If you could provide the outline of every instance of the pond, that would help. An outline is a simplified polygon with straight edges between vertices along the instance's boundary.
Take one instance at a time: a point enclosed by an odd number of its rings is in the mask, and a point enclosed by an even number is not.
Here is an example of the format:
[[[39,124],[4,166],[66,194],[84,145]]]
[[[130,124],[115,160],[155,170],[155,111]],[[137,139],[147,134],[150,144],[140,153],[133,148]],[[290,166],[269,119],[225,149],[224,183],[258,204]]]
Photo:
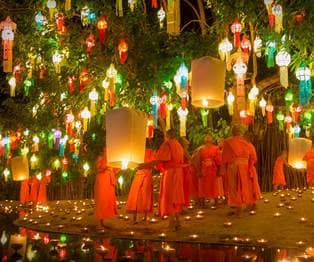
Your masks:
[[[195,243],[152,241],[147,240],[104,238],[100,236],[94,237],[79,235],[74,235],[39,232],[24,228],[14,227],[13,222],[18,216],[14,214],[0,214],[0,256],[2,262],[7,261],[162,261],[208,261],[217,262],[250,261],[314,261],[310,255],[314,253],[312,250],[277,248],[247,245],[208,245]]]

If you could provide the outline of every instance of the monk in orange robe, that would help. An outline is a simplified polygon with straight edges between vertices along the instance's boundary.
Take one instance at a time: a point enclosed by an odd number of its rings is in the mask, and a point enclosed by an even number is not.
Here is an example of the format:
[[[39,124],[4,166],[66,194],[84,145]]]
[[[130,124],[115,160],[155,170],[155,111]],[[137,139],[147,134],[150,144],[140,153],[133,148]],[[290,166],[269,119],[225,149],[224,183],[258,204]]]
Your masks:
[[[229,215],[240,215],[243,206],[251,204],[252,194],[251,189],[252,191],[251,183],[249,177],[249,160],[252,154],[250,148],[247,141],[242,136],[244,130],[242,126],[238,125],[234,125],[232,129],[232,136],[224,141],[222,155],[222,162],[224,166],[226,174],[227,184],[227,191],[228,205],[233,208],[236,208],[236,212],[230,212]]]
[[[33,202],[35,204],[37,203],[38,197],[39,181],[36,177],[37,176],[34,176],[29,179],[30,191],[30,195],[29,200]]]
[[[163,169],[160,184],[159,209],[160,216],[169,216],[169,228],[173,231],[178,230],[180,226],[179,215],[181,211],[184,204],[183,179],[184,148],[180,144],[175,137],[176,135],[175,130],[169,129],[166,134],[166,139],[160,147],[158,151],[156,156],[156,160],[149,163],[140,164],[139,169],[150,167],[162,161]]]
[[[47,202],[47,186],[51,181],[51,176],[46,176],[46,175],[40,180],[39,184],[38,199],[39,204],[40,203],[44,203]]]
[[[198,166],[199,172],[199,195],[201,207],[205,205],[205,198],[214,199],[216,204],[219,195],[220,195],[218,175],[219,175],[219,171],[222,161],[221,157],[221,153],[219,147],[213,144],[213,140],[210,135],[206,135],[204,139],[204,145],[200,147],[197,151],[199,155],[197,163],[194,163]]]
[[[272,183],[274,187],[275,190],[282,188],[282,189],[285,187],[286,183],[284,171],[284,164],[286,163],[287,155],[286,151],[282,151],[275,161],[274,165],[273,174],[273,178]]]
[[[313,186],[314,184],[314,144],[313,144],[311,149],[307,152],[303,158],[304,161],[307,161],[307,182],[309,186]]]
[[[105,154],[104,154],[97,159],[96,168],[96,172],[97,172],[94,186],[95,208],[95,215],[96,219],[100,221],[100,223],[103,227],[107,228],[109,227],[104,225],[103,220],[113,217],[117,214],[117,201],[116,197],[115,190],[116,181],[115,174],[112,168],[108,167]]]
[[[147,214],[153,212],[153,187],[152,174],[151,169],[141,169],[137,170],[136,174],[133,180],[129,193],[126,205],[126,212],[134,214],[133,218],[133,222],[136,223],[137,213],[145,214],[145,222],[147,219]],[[145,152],[145,162],[151,162],[154,158],[154,151],[148,148]]]
[[[24,204],[28,202],[29,200],[30,194],[29,185],[29,181],[28,179],[21,181],[20,194],[20,203]]]

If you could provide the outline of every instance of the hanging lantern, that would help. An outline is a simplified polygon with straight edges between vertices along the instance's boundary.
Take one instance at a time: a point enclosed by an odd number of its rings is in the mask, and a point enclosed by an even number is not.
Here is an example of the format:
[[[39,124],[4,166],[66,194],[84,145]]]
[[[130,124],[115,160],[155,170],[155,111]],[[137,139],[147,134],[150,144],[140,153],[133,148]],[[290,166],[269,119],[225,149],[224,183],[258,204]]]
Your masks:
[[[302,107],[300,106],[298,106],[294,108],[292,106],[293,120],[296,124],[297,123],[299,122],[299,118],[301,111],[302,113]]]
[[[296,71],[296,78],[300,81],[299,86],[299,90],[300,104],[303,105],[303,106],[308,104],[312,96],[312,89],[311,74],[311,70],[307,67],[305,65],[301,65]]]
[[[166,14],[162,6],[161,6],[157,13],[157,15],[159,22],[160,29],[162,29],[164,24],[164,20],[166,16]]]
[[[3,48],[3,72],[12,72],[13,47],[14,33],[16,30],[16,23],[13,22],[9,16],[7,16],[5,20],[0,23],[0,31],[2,30],[1,36],[3,41],[2,40]]]
[[[272,101],[268,101],[268,105],[267,103],[265,110],[266,108],[267,114],[267,123],[270,124],[273,122],[273,114],[272,116],[274,108],[271,102]]]
[[[238,19],[239,18],[235,18],[235,19],[232,25],[231,26],[231,30],[234,35],[234,47],[237,48],[240,46],[240,34],[242,30],[242,26]]]
[[[158,124],[158,110],[159,102],[159,98],[157,94],[157,91],[154,91],[152,97],[150,98],[150,102],[152,106],[152,114],[154,123],[154,127],[157,128]]]
[[[47,7],[49,10],[49,19],[51,22],[54,16],[54,14],[56,10],[56,1],[54,0],[48,0],[47,3]]]
[[[285,94],[284,98],[285,98],[286,105],[289,106],[291,105],[293,101],[293,96],[294,98],[292,91],[289,89],[288,89]]]
[[[274,26],[275,22],[275,17],[273,13],[272,15],[272,6],[273,0],[264,0],[264,3],[266,7],[268,15],[268,19],[270,27],[272,28]]]
[[[129,7],[132,13],[133,13],[136,5],[137,0],[128,0]]]
[[[284,119],[285,124],[286,122],[286,128],[288,132],[291,128],[291,124],[293,119],[292,118],[290,115],[286,115]]]
[[[33,138],[33,142],[34,142],[32,146],[32,152],[37,152],[39,149],[39,144],[40,140],[38,136],[34,136]]]
[[[231,70],[231,66],[230,53],[232,51],[233,47],[232,43],[231,43],[227,37],[220,42],[218,49],[220,57],[221,60],[226,61],[227,66],[227,70],[229,71]]]
[[[183,109],[181,106],[177,111],[179,117],[180,125],[180,136],[185,137],[186,135],[186,124],[188,112],[188,109],[187,108]]]
[[[252,46],[250,41],[247,37],[246,35],[243,35],[241,43],[241,48],[243,51],[244,52],[248,54],[251,52]]]
[[[65,11],[67,12],[71,10],[71,0],[65,0]]]
[[[298,124],[294,126],[293,129],[294,137],[297,138],[299,137],[301,130],[300,126]]]
[[[274,66],[275,65],[274,60],[276,49],[276,42],[272,40],[271,40],[266,43],[266,47],[267,63],[267,67],[270,68]]]
[[[200,112],[201,114],[202,123],[204,127],[207,127],[208,125],[208,118],[209,110],[202,108]]]
[[[24,93],[25,96],[28,96],[29,94],[30,89],[33,85],[33,79],[27,79],[29,78],[25,79],[23,83]]]
[[[21,181],[25,180],[29,178],[29,171],[28,160],[26,156],[24,157],[16,156],[18,157],[13,157],[11,160],[11,167],[13,179],[15,181]]]
[[[56,15],[55,13],[56,25],[56,26],[58,33],[64,33],[66,31],[64,23],[64,17],[63,13],[57,13]]]
[[[80,74],[80,78],[79,76],[80,81],[80,85],[79,90],[82,92],[87,84],[88,84],[89,80],[89,73],[87,68],[85,67],[84,66],[81,73]]]
[[[81,21],[83,26],[87,26],[89,23],[89,19],[90,9],[86,6],[84,6],[81,10]]]
[[[278,112],[276,116],[276,118],[279,124],[279,130],[280,130],[282,131],[284,127],[284,120],[285,118],[283,113],[282,112]]]
[[[69,93],[73,93],[75,91],[75,87],[74,82],[75,77],[68,77],[68,82],[67,80],[68,85]]]
[[[91,117],[91,113],[90,112],[87,108],[88,107],[85,107],[80,114],[80,116],[83,120],[83,128],[84,132],[86,132],[88,128],[89,121]]]
[[[99,40],[101,44],[103,44],[105,40],[105,32],[108,26],[107,21],[106,21],[104,16],[101,16],[99,19],[98,23],[97,21],[97,27],[99,31]]]
[[[44,17],[41,12],[40,10],[35,16],[36,28],[37,30],[41,31],[43,27],[45,18]]]
[[[266,112],[266,107],[267,103],[265,99],[263,97],[259,102],[259,107],[260,107],[262,111],[262,115],[265,116]]]
[[[241,110],[239,113],[242,125],[243,124],[244,125],[248,124],[247,117],[248,119],[247,111],[245,110]]]
[[[114,64],[111,63],[109,67],[106,72],[106,76],[107,76],[109,82],[109,86],[108,90],[109,94],[109,101],[110,107],[113,107],[115,103],[115,85],[117,74],[117,70],[115,68]]]
[[[56,50],[52,57],[52,60],[55,67],[56,73],[59,74],[61,73],[61,63],[63,59],[63,55],[57,50]]]
[[[66,134],[70,136],[74,135],[73,134],[73,129],[74,119],[75,119],[73,114],[71,113],[67,113],[69,114],[66,114],[65,122],[66,126]]]
[[[302,138],[295,138],[289,141],[289,150],[288,161],[289,165],[297,169],[305,169],[307,165],[306,161],[303,161],[303,158],[306,153],[306,152],[310,150],[312,146],[312,142],[310,139]]]
[[[171,35],[176,35],[180,33],[180,0],[169,0],[171,1],[167,1],[167,33]]]
[[[149,115],[147,121],[147,126],[146,137],[149,138],[153,138],[154,134],[154,123],[153,116],[151,115]]]
[[[196,59],[192,61],[192,78],[191,83],[192,105],[199,107],[205,107],[204,104],[208,108],[217,108],[224,105],[224,97],[225,75],[226,65],[220,60],[215,58],[209,57],[201,57],[203,58]]]
[[[90,109],[91,117],[93,117],[96,113],[96,106],[98,99],[98,93],[95,88],[89,93],[90,105]]]
[[[125,40],[126,39],[120,39],[120,42],[118,46],[119,55],[120,63],[123,64],[126,62],[127,58],[128,45]]]
[[[256,85],[253,85],[250,91],[249,92],[248,96],[249,102],[249,111],[253,116],[255,113],[255,106],[258,94],[259,94],[259,90]]]
[[[116,16],[121,17],[123,17],[123,4],[122,0],[116,0]]]
[[[283,16],[282,6],[279,4],[277,4],[272,7],[272,13],[275,17],[275,32],[280,33],[281,33],[281,32],[283,28],[282,24]]]
[[[305,113],[304,111],[303,120],[304,126],[309,125],[311,125],[312,121],[312,115],[311,111],[306,111]]]
[[[16,82],[17,84],[21,82],[21,72],[22,74],[21,66],[20,64],[16,64],[18,65],[14,66],[13,71],[13,75],[16,79]]]
[[[257,35],[255,39],[253,44],[254,48],[254,53],[255,53],[257,57],[261,57],[262,53],[261,54],[262,48],[262,42],[261,38]]]
[[[132,168],[138,164],[144,162],[147,118],[144,113],[133,110],[135,109],[125,108],[120,108],[109,111],[106,116],[106,143],[107,161],[109,166],[123,168],[131,167]]]
[[[280,82],[283,87],[287,88],[288,86],[288,65],[289,65],[291,61],[291,57],[289,53],[283,49],[277,53],[276,58],[276,63],[280,68]]]
[[[234,104],[235,98],[233,94],[231,90],[230,92],[229,90],[227,98],[228,111],[230,115],[233,115],[234,111],[233,102]]]
[[[95,36],[93,34],[89,34],[89,35],[85,41],[86,47],[86,54],[89,56],[92,50],[92,49],[95,45]]]
[[[173,106],[170,102],[167,106],[167,110],[166,125],[166,130],[172,129],[171,128],[171,115],[173,108]]]
[[[247,71],[247,67],[245,63],[241,60],[243,59],[238,59],[236,63],[233,66],[233,70],[236,75],[237,79],[237,96],[244,96],[245,94],[245,90],[244,83],[245,75]]]
[[[10,95],[11,97],[15,97],[16,82],[16,78],[13,76],[9,79],[8,83],[10,87]]]

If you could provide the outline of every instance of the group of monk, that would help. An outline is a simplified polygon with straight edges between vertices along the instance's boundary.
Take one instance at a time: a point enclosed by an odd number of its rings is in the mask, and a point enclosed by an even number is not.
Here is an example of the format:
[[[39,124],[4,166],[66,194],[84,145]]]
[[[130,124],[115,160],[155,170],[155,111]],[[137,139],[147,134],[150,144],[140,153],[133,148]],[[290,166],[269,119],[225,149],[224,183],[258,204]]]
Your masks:
[[[24,180],[21,182],[20,195],[20,202],[23,204],[31,203],[34,204],[39,203],[43,203],[47,202],[47,184],[51,182],[51,177],[49,176],[45,176],[38,180],[36,176],[33,176],[28,179]]]
[[[226,139],[219,146],[215,144],[211,136],[207,135],[204,140],[204,144],[200,147],[190,156],[187,150],[188,141],[184,139],[177,139],[175,131],[171,129],[166,132],[165,140],[156,152],[146,149],[145,162],[136,168],[136,174],[133,180],[126,204],[126,212],[134,214],[133,222],[137,223],[136,218],[138,213],[146,215],[143,219],[147,219],[147,215],[153,211],[153,195],[152,168],[156,168],[161,172],[159,199],[159,216],[169,216],[169,229],[174,232],[180,228],[180,214],[185,207],[189,205],[190,199],[195,198],[201,207],[205,207],[205,199],[212,199],[216,204],[220,196],[232,208],[228,215],[240,216],[242,210],[251,210],[255,208],[256,202],[261,196],[255,165],[257,160],[255,148],[244,136],[242,125],[234,125],[232,129],[232,137]],[[103,220],[117,214],[115,187],[115,173],[113,169],[107,166],[105,153],[97,160],[97,173],[95,187],[96,218],[100,220],[100,223],[104,226]]]

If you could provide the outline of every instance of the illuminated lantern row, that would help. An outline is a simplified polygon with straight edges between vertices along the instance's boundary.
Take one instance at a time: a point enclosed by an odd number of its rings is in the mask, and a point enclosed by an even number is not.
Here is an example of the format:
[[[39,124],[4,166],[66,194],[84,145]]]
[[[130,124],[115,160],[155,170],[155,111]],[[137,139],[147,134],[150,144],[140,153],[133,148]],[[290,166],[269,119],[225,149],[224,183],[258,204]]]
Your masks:
[[[126,168],[128,167],[133,168],[137,166],[137,164],[144,162],[145,147],[146,133],[147,119],[144,113],[133,110],[135,109],[125,108],[120,108],[109,111],[106,116],[106,145],[107,161],[109,166],[121,168]]]
[[[13,66],[12,68],[13,51],[13,47],[14,33],[16,30],[16,24],[12,21],[10,17],[8,15],[5,20],[0,23],[0,28],[2,41],[3,47],[3,71],[6,72],[12,72]]]

